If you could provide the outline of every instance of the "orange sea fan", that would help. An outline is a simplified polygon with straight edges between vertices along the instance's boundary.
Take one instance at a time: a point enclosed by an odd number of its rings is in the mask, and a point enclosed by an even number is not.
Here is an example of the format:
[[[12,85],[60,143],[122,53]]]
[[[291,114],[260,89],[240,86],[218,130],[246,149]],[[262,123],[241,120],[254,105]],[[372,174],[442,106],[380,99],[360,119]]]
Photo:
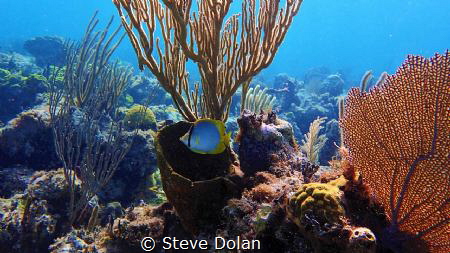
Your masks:
[[[412,237],[424,241],[430,252],[450,252],[450,56],[448,51],[443,55],[437,54],[429,60],[419,56],[410,56],[394,75],[389,75],[385,81],[367,92],[363,92],[356,88],[351,90],[346,100],[345,111],[340,123],[343,130],[345,146],[349,148],[351,162],[361,173],[377,199],[385,209],[391,224],[388,231],[393,232],[400,231],[408,234]]]

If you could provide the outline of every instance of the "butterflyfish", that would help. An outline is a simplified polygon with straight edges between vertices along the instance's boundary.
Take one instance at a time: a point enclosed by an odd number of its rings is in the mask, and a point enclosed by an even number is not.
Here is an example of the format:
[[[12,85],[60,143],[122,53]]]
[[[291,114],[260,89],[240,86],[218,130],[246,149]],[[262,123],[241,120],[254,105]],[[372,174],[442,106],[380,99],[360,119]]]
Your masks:
[[[196,153],[203,154],[219,154],[223,152],[229,144],[230,140],[231,132],[227,134],[225,126],[223,122],[218,120],[206,119],[201,119],[194,122],[189,131],[183,136],[180,139],[190,150]]]

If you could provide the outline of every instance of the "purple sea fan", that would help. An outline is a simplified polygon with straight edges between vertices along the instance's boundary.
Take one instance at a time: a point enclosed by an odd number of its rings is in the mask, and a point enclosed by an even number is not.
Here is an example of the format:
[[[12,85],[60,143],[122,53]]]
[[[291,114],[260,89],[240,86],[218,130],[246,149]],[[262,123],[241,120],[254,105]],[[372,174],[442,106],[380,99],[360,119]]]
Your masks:
[[[397,245],[390,245],[394,250],[404,252],[413,250],[413,242],[422,242],[429,252],[450,253],[450,56],[448,51],[442,55],[437,54],[429,60],[419,56],[410,56],[394,75],[389,75],[386,80],[368,92],[353,88],[349,93],[346,102],[344,115],[340,122],[343,130],[345,146],[349,148],[351,162],[359,171],[384,209],[391,224],[386,231]]]

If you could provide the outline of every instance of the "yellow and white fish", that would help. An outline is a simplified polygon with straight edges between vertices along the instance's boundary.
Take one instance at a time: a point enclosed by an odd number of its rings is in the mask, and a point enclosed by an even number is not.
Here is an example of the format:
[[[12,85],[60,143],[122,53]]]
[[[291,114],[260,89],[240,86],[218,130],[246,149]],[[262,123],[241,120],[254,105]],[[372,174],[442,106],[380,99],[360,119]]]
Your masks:
[[[231,132],[227,134],[225,126],[223,122],[218,120],[206,119],[197,120],[187,133],[179,139],[191,150],[196,153],[205,154],[218,154],[224,152],[224,151],[228,145],[229,147]]]

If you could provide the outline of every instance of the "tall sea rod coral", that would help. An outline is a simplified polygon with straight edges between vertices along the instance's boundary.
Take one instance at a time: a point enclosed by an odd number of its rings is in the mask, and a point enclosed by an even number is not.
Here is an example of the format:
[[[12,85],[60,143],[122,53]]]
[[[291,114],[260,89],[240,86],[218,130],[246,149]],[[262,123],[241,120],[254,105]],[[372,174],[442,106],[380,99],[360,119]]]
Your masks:
[[[279,0],[242,0],[242,13],[229,15],[232,0],[197,0],[197,6],[192,9],[193,0],[113,0],[121,17],[123,25],[135,50],[141,70],[146,66],[155,76],[166,91],[171,95],[176,106],[184,118],[189,121],[194,121],[199,118],[209,118],[226,121],[231,103],[231,97],[243,83],[249,84],[250,80],[263,69],[270,65],[292,22],[300,7],[302,0],[287,0],[285,5],[281,8]],[[190,90],[186,65],[188,59],[197,64],[201,79],[201,85],[195,84],[194,91]],[[154,37],[155,31],[160,31],[162,35],[161,39]]]
[[[394,251],[401,252],[413,251],[418,252],[450,252],[450,55],[448,51],[442,55],[437,54],[429,60],[419,56],[410,56],[394,75],[389,75],[386,79],[368,92],[355,88],[350,91],[346,101],[345,110],[341,123],[343,129],[344,143],[349,149],[350,162],[358,169],[380,203],[385,209],[390,225],[385,232],[385,240]],[[427,249],[413,247],[415,242],[422,242]]]
[[[88,25],[86,32],[81,43],[70,43],[67,49],[65,69],[56,69],[50,76],[48,84],[49,94],[49,108],[56,152],[64,167],[64,174],[70,195],[68,213],[70,225],[78,225],[83,213],[89,202],[108,182],[111,178],[131,146],[131,140],[123,132],[122,122],[116,119],[117,103],[123,91],[127,86],[132,73],[131,69],[120,66],[117,62],[113,64],[109,63],[109,59],[119,44],[123,37],[115,39],[121,28],[116,29],[112,34],[108,36],[112,18],[104,30],[94,31],[99,22],[96,12]],[[64,72],[63,79],[59,78],[60,72]],[[80,187],[76,184],[78,178],[81,182]]]

